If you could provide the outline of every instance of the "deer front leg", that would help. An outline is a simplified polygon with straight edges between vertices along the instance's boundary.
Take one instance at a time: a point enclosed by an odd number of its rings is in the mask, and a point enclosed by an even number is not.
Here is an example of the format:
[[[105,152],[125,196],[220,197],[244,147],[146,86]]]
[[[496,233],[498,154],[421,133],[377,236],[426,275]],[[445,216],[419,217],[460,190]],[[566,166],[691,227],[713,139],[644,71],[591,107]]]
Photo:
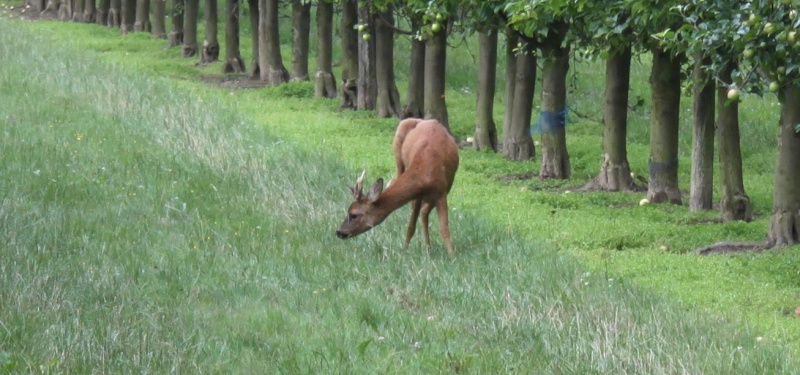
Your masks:
[[[412,208],[411,209],[411,214],[408,225],[405,243],[405,247],[407,248],[409,244],[415,233],[417,220],[419,216],[420,211],[421,201],[419,200],[413,200],[411,203]]]
[[[449,229],[448,208],[447,202],[445,198],[436,201],[436,208],[440,226],[440,232],[446,242],[447,248],[449,255],[454,255],[454,247],[451,238]]]

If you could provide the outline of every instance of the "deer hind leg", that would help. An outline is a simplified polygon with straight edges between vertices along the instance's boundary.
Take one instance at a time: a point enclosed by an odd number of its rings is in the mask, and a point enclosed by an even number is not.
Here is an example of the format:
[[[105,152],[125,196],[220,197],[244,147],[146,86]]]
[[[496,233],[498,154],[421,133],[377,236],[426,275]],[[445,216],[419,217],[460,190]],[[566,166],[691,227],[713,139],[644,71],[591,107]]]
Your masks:
[[[425,202],[422,206],[421,212],[424,237],[425,241],[427,247],[430,248],[429,221],[429,215],[434,207],[430,202]]]
[[[446,243],[447,248],[449,255],[454,255],[454,247],[451,238],[449,229],[448,208],[446,199],[441,199],[436,202],[436,208],[440,226],[440,232]]]
[[[421,200],[413,200],[411,203],[412,208],[411,211],[411,215],[409,220],[405,243],[405,247],[409,247],[408,246],[415,233],[417,220],[419,216],[421,205]]]

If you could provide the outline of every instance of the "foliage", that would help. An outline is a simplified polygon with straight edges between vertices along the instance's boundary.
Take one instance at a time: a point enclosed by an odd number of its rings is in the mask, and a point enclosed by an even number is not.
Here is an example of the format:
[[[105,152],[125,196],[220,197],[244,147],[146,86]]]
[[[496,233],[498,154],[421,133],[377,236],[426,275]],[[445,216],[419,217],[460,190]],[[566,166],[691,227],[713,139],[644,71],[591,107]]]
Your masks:
[[[796,51],[800,46],[800,38],[795,30],[800,26],[798,14],[798,5],[789,0],[777,1],[768,0],[710,1],[694,0],[672,8],[683,17],[684,25],[677,30],[665,30],[657,35],[664,44],[676,49],[682,49],[691,54],[702,54],[713,56],[713,63],[708,68],[715,77],[723,65],[733,63],[739,65],[733,76],[733,82],[723,82],[744,91],[760,94],[768,91],[779,92],[781,86],[795,85],[800,74],[800,58]]]

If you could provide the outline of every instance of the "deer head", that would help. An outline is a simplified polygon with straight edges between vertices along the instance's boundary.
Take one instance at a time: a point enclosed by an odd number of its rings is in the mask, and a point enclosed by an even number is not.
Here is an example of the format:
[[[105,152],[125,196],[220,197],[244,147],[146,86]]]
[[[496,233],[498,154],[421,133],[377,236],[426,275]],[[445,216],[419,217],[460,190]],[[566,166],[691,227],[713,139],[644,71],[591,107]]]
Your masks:
[[[388,214],[384,215],[374,204],[383,191],[383,179],[379,178],[373,185],[365,197],[363,193],[363,185],[365,174],[364,170],[357,180],[355,187],[350,187],[353,196],[353,200],[347,211],[347,216],[336,232],[337,237],[343,239],[353,237],[363,233],[369,230],[382,222]]]

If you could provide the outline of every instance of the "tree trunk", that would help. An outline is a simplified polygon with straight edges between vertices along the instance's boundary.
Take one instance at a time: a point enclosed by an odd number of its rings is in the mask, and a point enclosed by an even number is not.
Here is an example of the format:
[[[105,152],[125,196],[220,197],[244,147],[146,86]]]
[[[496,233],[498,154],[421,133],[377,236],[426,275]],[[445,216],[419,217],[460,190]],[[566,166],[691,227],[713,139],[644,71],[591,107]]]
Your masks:
[[[402,118],[421,118],[424,114],[424,84],[425,42],[415,38],[411,38],[410,65],[408,77],[408,83],[406,101],[405,105],[400,116]],[[411,17],[411,23],[412,31],[415,35],[420,32],[420,26],[421,22],[418,17]]]
[[[718,100],[719,104],[717,130],[718,134],[719,164],[721,183],[721,192],[720,211],[723,222],[742,220],[747,221],[752,220],[752,206],[749,198],[745,192],[743,184],[743,178],[742,157],[740,147],[740,139],[738,109],[738,101],[727,101],[727,86],[719,86],[718,91]],[[722,68],[719,79],[723,82],[731,82],[731,75],[735,67],[735,64],[728,64]]]
[[[95,22],[100,25],[109,26],[109,16],[110,0],[99,0],[96,11]]]
[[[292,36],[293,40],[292,57],[292,64],[291,81],[309,81],[309,70],[308,66],[309,54],[309,41],[311,14],[310,16],[311,3],[307,0],[292,0]]]
[[[279,28],[279,22],[278,13],[279,7],[278,0],[259,0],[259,55],[260,79],[270,85],[278,85],[289,81],[289,74],[284,65],[280,49]]]
[[[447,28],[443,27],[439,32],[433,32],[426,43],[424,76],[424,118],[429,119],[436,119],[449,130],[449,119],[445,97],[446,80],[445,78],[446,70]],[[442,25],[447,25],[447,20],[440,21]]]
[[[202,64],[206,64],[220,60],[219,59],[219,55],[220,49],[218,39],[218,17],[217,0],[205,0],[204,5],[205,26],[204,31],[204,39],[200,62]]]
[[[46,5],[44,0],[26,0],[26,4],[31,6],[34,10],[38,12],[42,12],[46,10]]]
[[[495,152],[498,150],[497,139],[497,131],[493,116],[496,84],[496,76],[498,41],[498,35],[497,30],[490,29],[486,32],[481,32],[478,37],[479,47],[479,52],[478,83],[476,105],[476,125],[475,132],[473,136],[475,149],[479,150],[490,150]]]
[[[650,142],[651,149],[649,162],[650,178],[647,199],[653,203],[670,202],[681,205],[681,194],[678,184],[678,142],[681,84],[680,72],[681,64],[681,59],[656,47],[653,51],[653,64],[650,78],[652,97],[652,112]]]
[[[184,35],[182,52],[182,56],[185,58],[197,55],[198,46],[197,37],[198,12],[199,10],[199,0],[185,0],[184,31]]]
[[[794,245],[800,243],[800,187],[800,169],[797,164],[800,160],[800,131],[797,124],[800,124],[800,88],[795,86],[785,89],[784,93],[785,97],[781,106],[780,131],[773,197],[773,206],[767,238],[768,245],[775,247],[780,247]]]
[[[375,110],[377,91],[377,73],[375,64],[376,56],[374,17],[370,4],[366,3],[361,3],[358,12],[360,22],[369,25],[366,29],[362,31],[362,38],[358,39],[358,76],[356,82],[356,108],[359,110]]]
[[[137,0],[122,0],[121,5],[122,6],[121,13],[121,33],[124,34],[135,31],[134,26],[136,18]]]
[[[226,41],[225,62],[222,68],[222,73],[240,73],[245,71],[245,65],[240,53],[239,38],[239,0],[226,0],[226,30],[225,34]]]
[[[330,0],[322,0],[318,2],[316,18],[317,28],[317,70],[315,76],[315,97],[336,98],[336,81],[332,70],[333,28],[333,15],[334,11],[333,4]]]
[[[400,111],[400,96],[397,88],[394,69],[394,19],[393,14],[394,10],[391,5],[387,5],[386,10],[380,13],[374,18],[375,22],[376,57],[377,105],[378,117],[384,118],[393,117],[399,117]]]
[[[96,23],[96,0],[85,0],[84,5],[83,22],[90,23]]]
[[[166,0],[153,0],[153,13],[152,34],[152,38],[157,39],[167,39],[166,28]]]
[[[511,132],[512,124],[514,97],[516,89],[516,79],[517,63],[519,59],[515,50],[518,46],[519,40],[519,36],[516,31],[510,28],[506,28],[506,44],[505,55],[506,59],[504,108],[503,131],[504,136],[503,147],[505,152],[505,142],[509,139],[508,136]],[[505,157],[510,158],[507,151]]]
[[[107,25],[112,28],[121,27],[121,0],[109,0],[109,4],[108,17]]]
[[[628,107],[630,83],[630,71],[632,54],[630,44],[619,50],[612,48],[606,63],[605,76],[603,146],[604,158],[597,181],[598,189],[611,191],[632,190],[634,185],[627,156],[627,133]]]
[[[72,7],[73,9],[72,0],[64,0],[59,3],[58,10],[58,16],[59,20],[64,20],[64,21],[72,19]]]
[[[529,160],[535,156],[535,149],[531,134],[531,122],[536,79],[536,70],[537,58],[535,53],[536,47],[531,43],[525,43],[517,57],[514,82],[514,89],[511,118],[508,129],[504,133],[503,145],[505,158],[516,161]]]
[[[358,13],[356,0],[342,0],[341,29],[340,29],[342,45],[342,92],[340,98],[340,109],[355,109],[357,100],[357,86],[356,82],[358,77],[358,31],[354,28],[358,21]]]
[[[133,29],[136,32],[150,32],[152,27],[151,26],[150,18],[149,14],[150,10],[150,0],[136,0],[135,19]]]
[[[177,47],[183,45],[183,36],[185,1],[183,0],[172,0],[172,10],[171,29],[168,35],[168,48]],[[238,0],[237,2],[237,13],[238,11]]]
[[[571,175],[571,169],[566,140],[566,83],[569,66],[569,46],[562,45],[568,29],[568,24],[564,22],[555,22],[551,25],[549,34],[540,47],[543,58],[541,112],[540,120],[541,132],[542,159],[540,167],[539,178],[569,179]]]
[[[712,78],[705,73],[704,67],[710,65],[712,59],[695,56],[693,79],[693,133],[692,160],[689,209],[693,211],[709,210],[713,208],[713,177],[714,137],[715,85]]]
[[[251,70],[250,74],[252,79],[260,79],[261,75],[261,71],[259,62],[260,58],[259,53],[259,40],[260,36],[259,27],[259,15],[260,13],[259,0],[248,0],[249,13],[250,17],[250,22],[252,53]]]
[[[75,22],[84,22],[83,17],[84,10],[85,6],[85,0],[72,0],[72,15],[71,19]]]

